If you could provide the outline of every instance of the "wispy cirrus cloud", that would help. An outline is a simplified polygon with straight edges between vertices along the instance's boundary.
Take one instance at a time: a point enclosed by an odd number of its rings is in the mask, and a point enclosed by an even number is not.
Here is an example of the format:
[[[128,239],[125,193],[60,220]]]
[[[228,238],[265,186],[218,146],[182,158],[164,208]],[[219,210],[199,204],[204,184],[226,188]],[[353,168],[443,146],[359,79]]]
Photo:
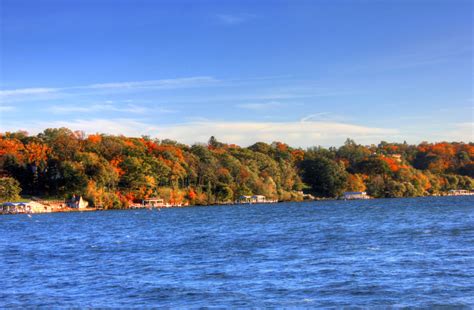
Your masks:
[[[93,84],[76,88],[97,89],[140,89],[147,88],[160,89],[183,88],[200,86],[212,84],[218,82],[218,80],[212,77],[206,76],[198,76],[198,77],[167,79],[153,80],[141,81],[123,82],[105,83]]]
[[[0,91],[0,98],[5,98],[15,96],[33,95],[38,94],[42,94],[55,92],[61,90],[58,88],[24,88],[22,89],[1,90]]]
[[[256,18],[256,15],[250,14],[217,14],[216,16],[219,21],[225,24],[229,25],[233,25],[240,24],[252,19]]]
[[[89,94],[98,91],[106,91],[112,93],[120,91],[128,91],[148,89],[174,89],[183,88],[204,87],[214,85],[220,81],[210,76],[197,76],[193,77],[168,79],[138,81],[118,82],[93,84],[78,86],[51,88],[25,88],[4,90],[0,90],[0,100],[4,102],[9,101],[15,101],[24,99],[29,100],[41,97],[45,95],[52,94],[56,96],[65,95],[79,95],[86,90]]]
[[[300,122],[305,122],[324,121],[334,121],[332,122],[338,121],[342,121],[347,119],[347,117],[345,117],[329,112],[318,112],[320,113],[315,113],[304,116],[306,117],[301,118]]]
[[[7,102],[12,102],[26,100],[30,100],[33,98],[50,98],[57,95],[61,90],[60,88],[41,88],[26,88],[18,89],[0,90],[0,102],[6,103]]]
[[[123,112],[137,114],[141,114],[145,113],[149,111],[149,109],[145,107],[132,104],[129,104],[125,106],[119,106],[111,104],[94,104],[92,105],[57,105],[51,106],[49,110],[56,114],[82,113],[112,112]]]
[[[53,106],[49,109],[54,113],[58,114],[79,113],[87,113],[110,112],[117,112],[135,114],[143,114],[150,113],[159,114],[176,113],[178,110],[170,109],[160,106],[143,106],[132,104],[128,104],[124,106],[120,105],[108,104],[95,104],[88,106],[80,106],[76,105],[62,106],[59,105]]]
[[[270,102],[262,103],[249,103],[239,104],[235,106],[238,108],[257,111],[267,111],[274,108],[282,107],[283,105],[281,102],[273,101]]]

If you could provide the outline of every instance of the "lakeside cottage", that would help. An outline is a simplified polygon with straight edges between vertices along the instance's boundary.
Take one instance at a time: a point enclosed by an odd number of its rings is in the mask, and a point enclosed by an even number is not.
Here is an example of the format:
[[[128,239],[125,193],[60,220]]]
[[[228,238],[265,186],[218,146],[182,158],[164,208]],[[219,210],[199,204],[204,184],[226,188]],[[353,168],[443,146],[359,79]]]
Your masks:
[[[401,161],[402,163],[402,155],[400,154],[392,154],[391,157],[395,160],[400,163]]]
[[[266,197],[262,195],[254,195],[251,197],[252,203],[265,203],[266,201]]]
[[[2,204],[1,209],[1,213],[4,214],[14,214],[31,213],[30,210],[29,206],[25,203],[22,202],[18,203],[11,202],[7,202]]]
[[[459,190],[449,190],[448,193],[449,196],[467,196],[474,195],[474,192],[467,190],[457,189]]]
[[[244,195],[240,196],[237,200],[236,203],[244,204],[247,203],[251,203],[251,197],[253,196],[249,196]]]
[[[365,192],[345,192],[342,198],[346,200],[366,199],[370,199],[373,197],[371,197]]]
[[[178,207],[187,206],[190,204],[186,203],[184,204],[180,202],[166,202],[162,199],[157,197],[152,197],[154,198],[149,198],[140,200],[140,202],[134,203],[132,203],[129,207],[129,208],[133,209],[150,208],[148,209],[155,208],[163,208]]]
[[[68,201],[66,203],[67,206],[74,209],[85,209],[89,206],[88,202],[83,199],[82,196],[79,196],[73,195],[73,197]]]
[[[142,206],[145,207],[164,207],[165,205],[164,200],[160,198],[155,197],[153,198],[143,199],[142,202]]]
[[[266,196],[262,195],[251,195],[253,196],[241,195],[236,201],[237,204],[243,204],[262,203],[275,203],[278,201],[276,200],[267,199]]]
[[[9,202],[3,203],[0,207],[0,214],[21,214],[42,213],[49,213],[53,211],[50,206],[38,203],[38,202],[31,201],[29,202]]]

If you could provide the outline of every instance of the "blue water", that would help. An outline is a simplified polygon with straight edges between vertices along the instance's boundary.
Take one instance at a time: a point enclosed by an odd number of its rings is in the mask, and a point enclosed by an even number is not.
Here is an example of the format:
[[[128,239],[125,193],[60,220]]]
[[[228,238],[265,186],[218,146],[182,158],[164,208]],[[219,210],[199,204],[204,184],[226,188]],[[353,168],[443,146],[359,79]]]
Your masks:
[[[439,198],[395,199],[360,201],[333,201],[268,205],[199,207],[175,209],[52,214],[0,216],[0,307],[166,307],[195,308],[204,306],[225,307],[311,307],[349,306],[394,307],[474,306],[474,197],[443,197]]]

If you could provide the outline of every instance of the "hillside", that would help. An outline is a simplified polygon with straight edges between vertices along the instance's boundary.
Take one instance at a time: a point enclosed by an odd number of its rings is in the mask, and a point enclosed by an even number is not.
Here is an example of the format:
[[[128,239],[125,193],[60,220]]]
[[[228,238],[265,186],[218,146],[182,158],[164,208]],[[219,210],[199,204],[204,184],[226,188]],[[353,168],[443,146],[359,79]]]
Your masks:
[[[156,196],[171,202],[184,202],[200,205],[232,201],[242,195],[260,194],[272,199],[286,201],[302,199],[301,191],[320,197],[338,197],[345,191],[367,191],[369,195],[376,197],[408,197],[440,194],[452,189],[474,189],[474,145],[462,143],[423,143],[415,145],[382,142],[378,145],[362,146],[349,139],[342,147],[297,149],[280,142],[269,144],[260,142],[248,147],[222,143],[211,137],[207,145],[186,145],[170,140],[159,140],[148,137],[136,138],[98,134],[86,136],[83,132],[74,132],[66,128],[57,128],[32,136],[24,132],[8,133],[0,135],[0,169],[2,176],[2,200],[12,199],[21,187],[21,195],[31,195],[63,198],[82,194],[92,205],[107,208],[124,208],[131,201]]]

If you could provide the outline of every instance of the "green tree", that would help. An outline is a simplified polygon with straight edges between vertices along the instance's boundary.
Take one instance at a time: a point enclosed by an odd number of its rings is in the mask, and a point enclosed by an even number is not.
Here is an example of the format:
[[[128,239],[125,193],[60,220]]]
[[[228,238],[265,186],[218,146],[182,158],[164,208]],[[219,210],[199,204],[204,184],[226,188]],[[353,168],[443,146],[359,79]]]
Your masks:
[[[17,200],[21,197],[19,195],[21,191],[20,183],[15,179],[10,177],[3,177],[1,178],[0,179],[0,202],[13,201]]]
[[[371,152],[366,147],[356,144],[354,140],[348,138],[345,142],[343,146],[342,146],[338,149],[336,155],[337,153],[338,158],[343,158],[347,160],[351,166],[356,164],[356,163],[361,161],[370,156]]]
[[[224,146],[224,144],[220,142],[213,136],[211,136],[208,142],[208,146],[212,147],[213,148],[218,148]]]
[[[347,180],[347,174],[343,166],[329,159],[322,157],[317,157],[319,158],[304,160],[301,164],[301,168],[304,182],[311,186],[313,192],[319,196],[330,197],[337,197],[341,195],[345,187]]]
[[[360,162],[356,165],[356,172],[365,174],[370,175],[385,175],[390,173],[391,171],[387,163],[379,158],[374,157],[366,160],[364,160]]]
[[[216,187],[216,191],[217,199],[219,202],[225,202],[232,201],[233,199],[233,190],[228,186],[224,184],[220,184]]]
[[[371,196],[379,198],[381,197],[385,197],[385,182],[384,178],[380,175],[375,175],[369,179],[369,181],[367,184],[367,193]]]

